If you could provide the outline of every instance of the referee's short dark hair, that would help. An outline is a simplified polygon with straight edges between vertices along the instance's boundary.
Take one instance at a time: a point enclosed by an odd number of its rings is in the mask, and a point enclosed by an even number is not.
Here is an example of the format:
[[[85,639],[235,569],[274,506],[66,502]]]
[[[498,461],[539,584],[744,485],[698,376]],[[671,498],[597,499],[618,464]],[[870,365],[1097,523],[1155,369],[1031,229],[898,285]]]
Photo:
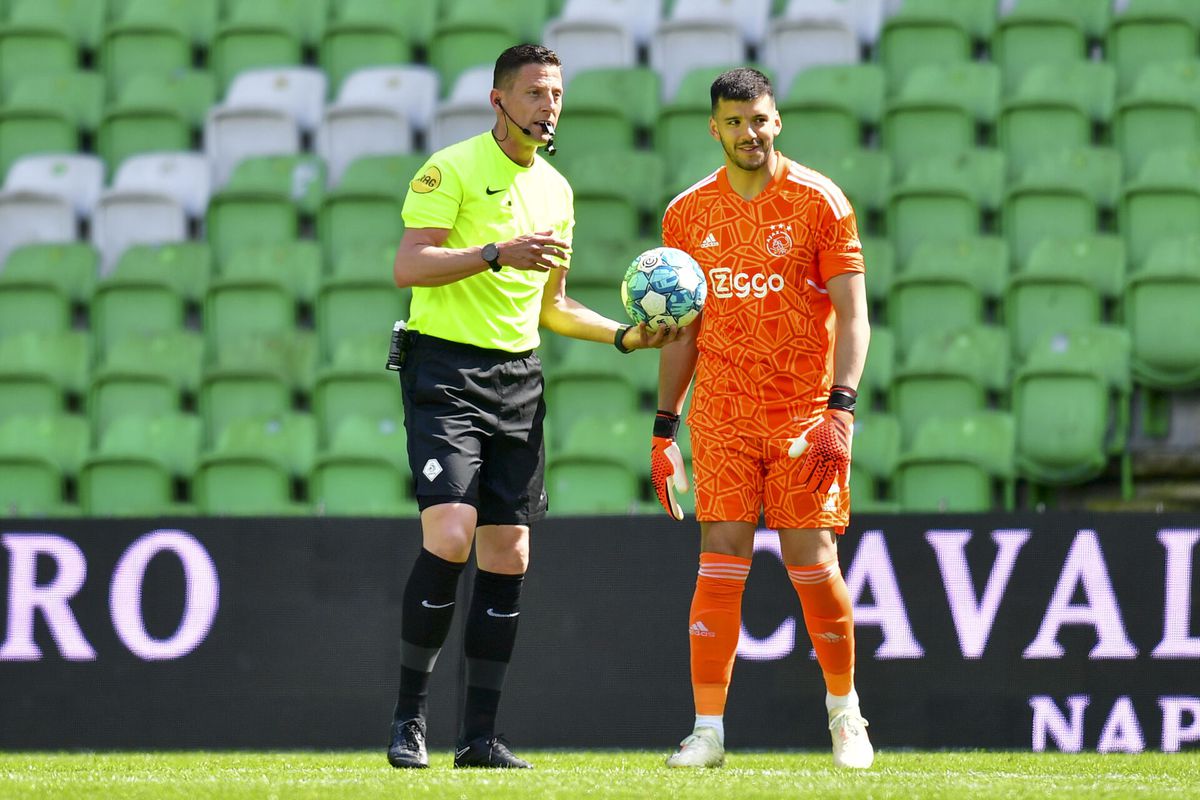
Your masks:
[[[769,78],[757,69],[746,67],[725,71],[715,79],[710,88],[711,109],[715,113],[719,100],[752,101],[766,94],[774,101],[774,92]]]
[[[561,62],[554,51],[541,45],[527,43],[512,46],[501,53],[495,64],[494,71],[493,88],[501,89],[511,86],[517,73],[524,66],[528,64],[539,64],[555,66],[561,66]]]

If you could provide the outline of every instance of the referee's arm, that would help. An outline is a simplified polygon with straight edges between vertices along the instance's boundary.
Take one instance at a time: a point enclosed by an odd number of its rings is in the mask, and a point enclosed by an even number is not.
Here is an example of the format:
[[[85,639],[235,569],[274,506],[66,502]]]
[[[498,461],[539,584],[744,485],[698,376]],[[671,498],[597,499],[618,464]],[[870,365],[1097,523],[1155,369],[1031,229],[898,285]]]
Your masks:
[[[552,272],[544,289],[540,315],[540,325],[557,334],[573,338],[612,344],[617,331],[627,326],[603,316],[567,296],[566,291],[566,270],[559,269]],[[669,332],[659,327],[653,332],[643,323],[637,326],[630,326],[624,335],[623,344],[627,349],[658,348],[675,340],[679,334],[679,329]]]
[[[393,266],[394,283],[400,288],[443,286],[491,269],[481,256],[482,246],[454,249],[443,246],[450,233],[449,229],[435,228],[405,229]],[[501,265],[525,270],[548,271],[558,264],[569,245],[547,231],[524,235],[498,244],[499,252],[498,260]]]

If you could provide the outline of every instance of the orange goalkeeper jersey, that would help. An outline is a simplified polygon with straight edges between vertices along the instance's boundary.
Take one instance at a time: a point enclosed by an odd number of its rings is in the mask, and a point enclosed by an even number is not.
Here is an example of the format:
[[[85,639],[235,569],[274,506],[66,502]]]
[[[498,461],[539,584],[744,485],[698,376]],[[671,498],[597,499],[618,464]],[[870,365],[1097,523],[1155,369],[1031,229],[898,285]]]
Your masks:
[[[709,286],[698,343],[699,356],[688,421],[694,428],[761,437],[794,436],[826,407],[833,369],[834,313],[825,282],[839,274],[865,271],[854,211],[842,191],[828,178],[781,155],[771,182],[749,202],[732,190],[724,166],[687,189],[668,204],[663,221],[663,244],[690,253],[702,267]]]

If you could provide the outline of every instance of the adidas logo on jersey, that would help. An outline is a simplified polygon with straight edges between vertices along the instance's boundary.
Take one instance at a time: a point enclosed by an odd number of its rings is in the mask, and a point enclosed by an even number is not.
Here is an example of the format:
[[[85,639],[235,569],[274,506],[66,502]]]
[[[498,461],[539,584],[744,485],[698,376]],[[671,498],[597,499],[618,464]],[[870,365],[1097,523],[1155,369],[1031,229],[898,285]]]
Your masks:
[[[713,234],[710,231],[703,240],[700,245],[701,248],[710,248],[719,247],[719,243]]]
[[[706,627],[702,621],[698,620],[689,627],[689,635],[703,637],[716,637],[715,633]]]

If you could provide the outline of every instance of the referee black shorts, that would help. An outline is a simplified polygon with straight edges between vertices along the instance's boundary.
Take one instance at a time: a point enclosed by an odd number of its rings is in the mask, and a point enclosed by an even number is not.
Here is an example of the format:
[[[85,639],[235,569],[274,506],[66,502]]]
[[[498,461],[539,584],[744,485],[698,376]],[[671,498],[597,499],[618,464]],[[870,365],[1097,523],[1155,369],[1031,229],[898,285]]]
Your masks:
[[[528,524],[543,518],[548,507],[544,486],[545,458],[543,435],[545,409],[541,363],[534,351],[511,353],[454,342],[410,331],[410,348],[400,373],[409,461],[419,508],[454,502],[472,505],[478,510],[478,524]]]

